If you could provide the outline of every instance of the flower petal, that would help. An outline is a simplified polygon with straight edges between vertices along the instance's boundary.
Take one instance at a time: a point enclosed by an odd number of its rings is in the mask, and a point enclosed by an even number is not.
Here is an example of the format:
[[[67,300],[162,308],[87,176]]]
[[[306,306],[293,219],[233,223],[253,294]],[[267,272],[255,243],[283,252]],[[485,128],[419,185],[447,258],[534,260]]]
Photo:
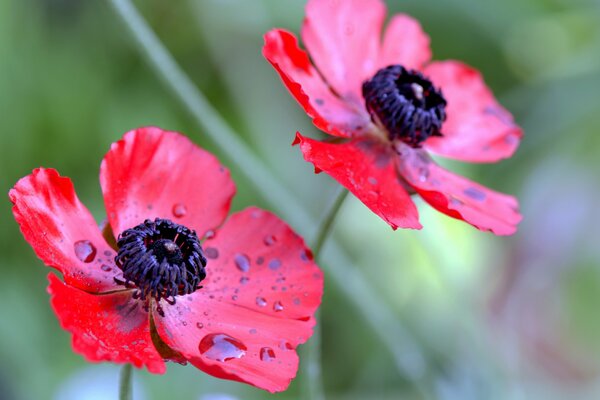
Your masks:
[[[522,135],[522,130],[514,123],[512,115],[499,104],[485,84],[479,72],[474,69],[456,61],[433,62],[425,68],[424,74],[430,78],[436,87],[440,87],[448,103],[446,108],[447,118],[442,127],[443,137],[432,137],[425,142],[425,147],[432,152],[442,156],[472,162],[494,162],[511,156],[518,146]]]
[[[402,228],[421,229],[417,210],[409,195],[399,179],[394,160],[395,156],[385,145],[369,139],[355,140],[341,144],[327,143],[307,138],[297,133],[295,144],[299,144],[305,160],[313,164],[317,173],[323,171],[343,185],[376,214],[386,221],[393,229]]]
[[[111,294],[93,295],[82,291],[63,283],[54,274],[49,274],[50,283],[48,290],[51,296],[51,304],[63,329],[71,332],[73,350],[82,355],[90,362],[109,361],[116,363],[130,363],[139,368],[146,366],[151,373],[164,373],[166,369],[164,362],[154,347],[150,334],[149,313],[143,310],[138,301],[132,299],[130,291],[115,292]]]
[[[439,211],[457,219],[463,220],[483,231],[490,231],[497,235],[510,235],[516,232],[518,224],[522,218],[518,210],[518,202],[514,197],[491,190],[460,176],[453,174],[434,163],[424,151],[411,149],[405,146],[399,159],[399,170],[406,180],[426,202]]]
[[[179,133],[166,131],[153,127],[145,127],[126,133],[123,139],[113,144],[104,159],[101,166],[100,179],[109,220],[114,232],[118,236],[122,231],[142,223],[145,219],[166,218],[195,230],[200,237],[207,231],[220,225],[227,215],[235,189],[229,173],[214,156],[195,145],[187,138]]]
[[[301,32],[303,41],[315,64],[327,81],[341,97],[353,102],[358,106],[363,107],[361,87],[363,82],[374,74],[377,62],[380,45],[380,34],[386,12],[385,5],[379,0],[309,0],[306,7],[306,17]]]
[[[116,286],[114,279],[118,270],[114,264],[115,251],[106,243],[94,219],[86,207],[81,203],[76,194],[71,179],[60,176],[56,170],[39,168],[35,170],[29,175],[19,180],[9,193],[10,200],[13,204],[13,214],[25,238],[33,248],[37,256],[47,265],[60,271],[68,284],[89,292],[100,292],[114,290]]]
[[[296,37],[292,34],[283,30],[272,30],[265,35],[265,44],[263,48],[263,55],[273,66],[290,92],[313,120],[314,125],[320,129],[334,136],[347,137],[355,136],[365,129],[370,123],[370,119],[364,107],[353,108],[331,92],[329,87],[314,68],[305,52],[299,48]]]
[[[163,341],[203,371],[221,378],[245,382],[272,392],[284,391],[297,373],[298,359],[295,348],[311,336],[315,321],[313,316],[320,303],[323,289],[323,274],[314,262],[302,239],[274,215],[256,208],[250,208],[231,216],[214,238],[208,239],[203,245],[208,257],[207,278],[203,283],[204,287],[191,295],[178,299],[175,306],[164,305],[164,318],[156,312],[155,319],[157,330]]]
[[[399,64],[409,69],[421,69],[425,63],[431,59],[430,39],[416,19],[404,14],[397,14],[392,18],[387,27],[385,33],[377,67],[379,69],[392,65]]]

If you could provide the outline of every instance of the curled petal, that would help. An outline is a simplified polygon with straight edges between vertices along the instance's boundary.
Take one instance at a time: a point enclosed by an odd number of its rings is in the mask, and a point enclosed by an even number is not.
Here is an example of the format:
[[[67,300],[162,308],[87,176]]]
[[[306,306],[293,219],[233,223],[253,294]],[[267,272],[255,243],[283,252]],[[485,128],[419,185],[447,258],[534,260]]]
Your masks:
[[[195,230],[200,237],[207,231],[219,226],[227,215],[235,189],[228,170],[224,168],[214,156],[195,145],[187,138],[179,133],[166,131],[153,127],[147,127],[128,132],[121,140],[113,144],[101,164],[100,179],[109,220],[115,235],[141,223],[146,219],[165,218]]]
[[[395,164],[395,153],[386,145],[370,139],[353,140],[342,144],[335,144],[318,141],[307,138],[297,133],[295,144],[299,144],[305,160],[313,163],[317,172],[324,171],[344,186],[376,214],[386,221],[393,229],[402,228],[421,229],[417,210],[398,175]]]
[[[315,64],[327,81],[340,96],[358,106],[362,106],[361,86],[363,82],[375,73],[380,45],[380,34],[386,10],[382,0],[310,0],[306,6],[306,17],[301,32],[303,41]]]
[[[159,335],[164,342],[200,369],[214,376],[248,383],[272,392],[284,391],[297,373],[298,359],[295,349],[312,335],[315,312],[320,303],[323,289],[323,276],[301,238],[273,214],[253,207],[233,215],[214,236],[203,243],[208,257],[207,278],[202,289],[177,301],[174,307],[163,306],[164,316],[155,313],[155,321]]]
[[[143,310],[138,301],[132,299],[130,291],[115,292],[110,294],[94,295],[82,291],[63,283],[54,274],[49,274],[50,283],[48,290],[51,296],[51,303],[63,329],[71,332],[73,350],[92,362],[109,361],[116,363],[130,363],[139,368],[145,366],[151,373],[164,373],[166,368],[161,357],[154,347],[150,334],[149,313]]]
[[[512,115],[500,105],[486,85],[478,71],[457,61],[433,62],[423,71],[442,92],[448,103],[446,108],[447,118],[442,127],[443,137],[432,137],[425,142],[425,147],[432,152],[442,156],[470,162],[494,162],[511,156],[518,146],[522,135],[522,130],[514,123]]]
[[[68,284],[89,292],[101,292],[113,290],[116,286],[114,279],[118,270],[114,264],[115,251],[106,243],[94,219],[86,207],[81,203],[76,194],[71,180],[58,174],[56,170],[39,168],[20,180],[8,194],[13,206],[13,214],[25,238],[43,262],[61,272]]]
[[[411,149],[406,146],[402,151],[402,155],[399,159],[399,170],[406,180],[422,198],[437,210],[457,219],[463,220],[483,231],[490,231],[497,235],[510,235],[516,232],[518,224],[522,218],[518,209],[518,202],[514,197],[494,191],[460,176],[453,174],[434,163],[424,151]]]
[[[363,107],[355,109],[332,93],[329,87],[312,65],[306,53],[298,47],[297,38],[292,34],[283,30],[272,30],[265,35],[265,44],[263,48],[263,55],[273,66],[290,92],[313,120],[316,127],[332,135],[342,137],[350,137],[361,133],[370,123],[369,117]]]
[[[431,58],[430,39],[416,19],[404,14],[397,14],[390,21],[385,32],[377,69],[397,64],[401,65],[408,69],[415,69],[420,70]]]

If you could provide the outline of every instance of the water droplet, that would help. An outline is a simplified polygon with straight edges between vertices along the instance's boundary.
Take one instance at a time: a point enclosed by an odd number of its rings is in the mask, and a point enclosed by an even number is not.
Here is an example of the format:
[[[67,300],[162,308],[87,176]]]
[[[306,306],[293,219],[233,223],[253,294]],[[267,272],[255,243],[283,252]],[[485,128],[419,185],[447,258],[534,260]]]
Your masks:
[[[281,265],[281,261],[278,259],[274,259],[269,262],[269,265],[268,265],[271,270],[275,270],[279,268]]]
[[[82,262],[89,263],[93,261],[96,255],[97,250],[93,244],[88,240],[81,240],[74,243],[74,248],[75,254]]]
[[[300,257],[302,261],[307,262],[313,259],[313,255],[311,251],[307,249],[303,249],[300,254]]]
[[[112,254],[113,253],[109,250],[105,250],[104,253],[105,256],[110,257]]]
[[[177,203],[173,205],[172,210],[173,215],[177,218],[180,218],[186,215],[187,211],[187,207],[183,204],[181,203]]]
[[[257,332],[257,330],[253,328],[249,330],[249,333],[252,334],[256,334]]]
[[[216,235],[215,231],[213,230],[209,230],[205,232],[204,238],[209,239],[211,239],[215,237]]]
[[[422,167],[418,169],[419,176],[418,177],[418,178],[420,182],[426,182],[429,177],[430,173],[429,168],[427,167]]]
[[[214,259],[218,258],[219,254],[218,249],[212,247],[209,247],[205,248],[205,253],[206,257],[210,259]]]
[[[281,340],[279,344],[279,348],[283,350],[293,350],[294,348],[290,343],[284,340]]]
[[[260,307],[265,307],[267,304],[267,302],[265,298],[261,297],[256,297],[256,304]]]
[[[372,177],[368,177],[368,182],[372,185],[376,185],[378,182],[376,178]]]
[[[264,237],[263,241],[266,246],[270,246],[274,245],[276,241],[276,237],[273,235],[268,235]]]
[[[234,257],[234,261],[236,266],[240,271],[244,272],[248,272],[250,268],[250,260],[247,255],[243,254],[236,254]]]
[[[260,357],[261,361],[270,362],[274,360],[276,358],[275,353],[273,349],[269,347],[262,347],[260,351]]]
[[[486,193],[478,189],[473,187],[469,187],[463,191],[464,194],[474,200],[479,201],[484,201],[486,198]]]
[[[186,321],[182,321],[182,325],[185,326],[187,326],[187,322]]]
[[[273,309],[276,313],[277,312],[283,311],[284,308],[281,302],[280,301],[276,301],[273,305]]]
[[[293,300],[293,304],[296,305],[300,305],[301,303],[300,299],[298,298],[294,298]]]
[[[319,98],[317,98],[316,97],[315,102],[318,106],[322,106],[325,103],[323,99]]]
[[[234,359],[238,359],[242,357],[246,354],[247,347],[239,340],[228,335],[220,333],[206,335],[200,342],[198,348],[201,354],[208,359],[224,362]]]
[[[196,326],[198,329],[202,329],[204,326],[204,324],[200,322],[198,322],[197,324],[196,322]]]
[[[240,284],[244,285],[248,283],[249,279],[249,278],[244,276],[240,278]]]
[[[257,265],[262,265],[264,262],[264,257],[260,256],[259,256],[256,261]]]
[[[233,301],[237,301],[238,297],[237,295],[234,295],[231,297]]]
[[[108,265],[104,264],[102,266],[101,264],[101,269],[106,272],[108,272],[112,271],[112,267]]]

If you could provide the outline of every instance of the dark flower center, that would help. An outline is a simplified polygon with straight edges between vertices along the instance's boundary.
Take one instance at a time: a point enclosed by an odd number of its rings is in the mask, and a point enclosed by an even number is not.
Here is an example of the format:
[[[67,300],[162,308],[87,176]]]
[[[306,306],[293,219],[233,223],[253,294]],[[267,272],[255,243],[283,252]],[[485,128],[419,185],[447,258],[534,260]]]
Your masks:
[[[440,90],[434,87],[432,83],[418,71],[408,70],[400,65],[393,65],[379,70],[373,77],[363,83],[362,92],[368,109],[374,122],[386,129],[390,140],[398,139],[417,149],[428,138],[432,136],[442,136],[440,130],[443,122],[446,118],[445,106],[446,102]]]
[[[206,276],[205,267],[207,262],[196,233],[185,227],[166,219],[157,218],[153,221],[147,220],[141,224],[126,230],[120,235],[117,243],[119,250],[115,260],[117,265],[123,272],[124,281],[116,281],[128,287],[135,287],[134,297],[145,300],[151,297],[157,300],[164,299],[171,304],[175,304],[175,296],[190,294],[199,288],[199,284]]]

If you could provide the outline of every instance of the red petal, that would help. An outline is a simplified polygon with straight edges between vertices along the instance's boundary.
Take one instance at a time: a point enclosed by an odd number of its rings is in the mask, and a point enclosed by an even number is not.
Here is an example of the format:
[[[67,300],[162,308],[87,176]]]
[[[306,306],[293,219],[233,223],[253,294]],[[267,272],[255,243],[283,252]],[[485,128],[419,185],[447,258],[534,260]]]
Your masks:
[[[390,65],[399,64],[409,69],[421,69],[423,65],[431,59],[430,40],[428,36],[422,29],[418,21],[407,15],[399,14],[393,17],[388,25],[385,34],[377,68],[383,68]]]
[[[409,184],[411,184],[421,197],[437,210],[450,216],[465,221],[483,231],[490,231],[498,235],[510,235],[516,232],[521,216],[518,210],[518,202],[514,197],[496,192],[460,176],[453,174],[434,163],[423,150],[414,150],[404,146],[399,164],[399,170]]]
[[[165,373],[165,365],[154,346],[150,334],[149,313],[144,311],[137,300],[133,300],[130,291],[119,292],[101,295],[93,295],[77,289],[63,283],[53,274],[49,274],[50,283],[48,290],[51,296],[51,303],[63,329],[71,332],[73,350],[82,355],[90,362],[109,361],[117,363],[130,363],[139,368],[146,366],[151,373]]]
[[[250,208],[231,216],[214,238],[207,240],[203,246],[208,256],[207,279],[203,283],[204,287],[193,294],[179,299],[175,306],[163,305],[164,317],[155,312],[155,323],[162,340],[203,371],[221,378],[245,382],[272,392],[284,391],[297,373],[298,361],[295,347],[310,338],[315,321],[313,316],[320,303],[323,289],[323,274],[314,262],[302,239],[274,215],[256,208]],[[230,357],[228,361],[218,361]]]
[[[207,231],[220,225],[227,215],[235,189],[229,173],[214,156],[193,144],[189,139],[179,133],[166,131],[153,127],[147,127],[128,132],[124,135],[123,139],[113,144],[104,159],[101,166],[100,179],[109,220],[114,232],[117,236],[124,230],[135,226],[147,219],[166,218],[195,230],[200,237]]]
[[[265,35],[265,44],[263,48],[263,54],[277,71],[288,89],[304,109],[309,116],[313,118],[313,123],[320,129],[334,136],[347,137],[353,136],[368,126],[371,120],[363,107],[355,109],[333,94],[330,89],[312,65],[306,53],[298,47],[297,38],[292,34],[282,30],[272,30]]]
[[[79,200],[70,179],[59,175],[56,170],[39,168],[20,180],[8,194],[13,206],[13,214],[25,238],[30,244],[40,259],[49,266],[55,268],[63,274],[65,280],[68,284],[89,292],[99,292],[113,290],[116,286],[114,279],[117,269],[114,265],[115,252],[105,241],[94,219],[88,210]]]
[[[431,137],[425,144],[426,148],[430,151],[446,157],[473,162],[494,162],[511,156],[517,148],[523,131],[514,123],[512,115],[499,104],[485,84],[479,72],[457,61],[433,62],[424,70],[424,74],[429,77],[436,86],[441,88],[444,96],[448,103],[446,110],[448,116],[442,127],[443,137]]]
[[[310,0],[306,7],[306,17],[302,30],[302,38],[315,64],[327,81],[340,96],[355,102],[356,106],[363,107],[361,87],[363,82],[374,74],[377,66],[377,62],[380,45],[380,34],[386,12],[384,4],[379,0]]]
[[[418,212],[409,195],[399,179],[394,160],[395,154],[384,144],[366,139],[356,140],[341,144],[326,143],[307,138],[297,133],[296,142],[300,144],[300,148],[306,161],[313,163],[316,169],[324,171],[353,193],[359,199],[376,214],[382,218],[394,229],[399,227],[406,228],[421,229],[418,219]]]

